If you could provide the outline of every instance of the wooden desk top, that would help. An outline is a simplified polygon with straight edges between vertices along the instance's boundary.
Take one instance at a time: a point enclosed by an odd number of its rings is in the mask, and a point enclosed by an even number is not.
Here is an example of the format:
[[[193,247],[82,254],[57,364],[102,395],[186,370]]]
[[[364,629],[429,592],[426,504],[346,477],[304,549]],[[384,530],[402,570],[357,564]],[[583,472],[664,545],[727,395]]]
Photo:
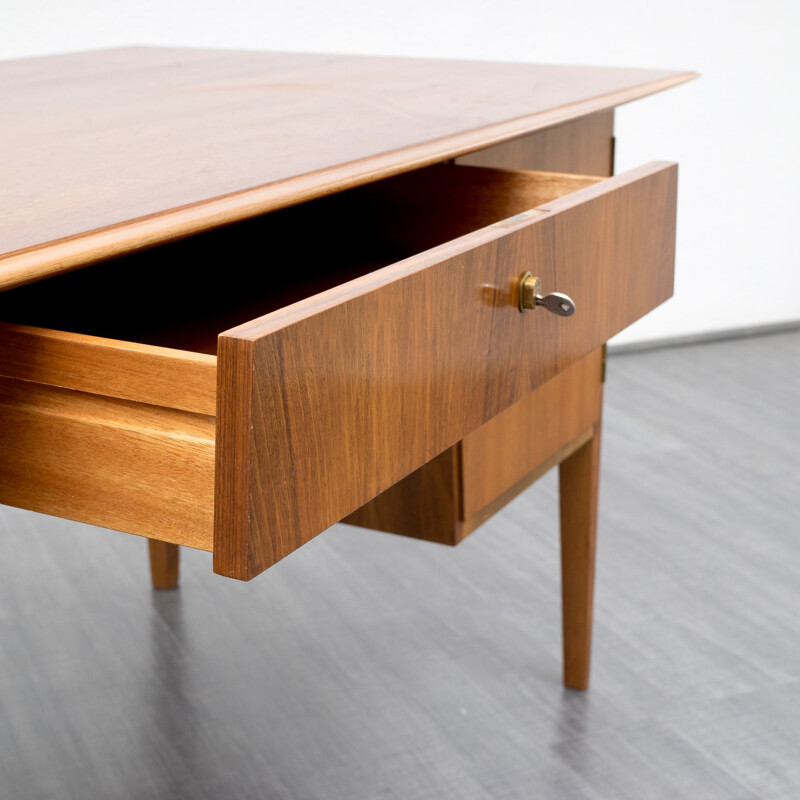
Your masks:
[[[0,290],[106,258],[445,159],[626,102],[690,80],[695,73],[628,69],[139,47],[0,62]]]

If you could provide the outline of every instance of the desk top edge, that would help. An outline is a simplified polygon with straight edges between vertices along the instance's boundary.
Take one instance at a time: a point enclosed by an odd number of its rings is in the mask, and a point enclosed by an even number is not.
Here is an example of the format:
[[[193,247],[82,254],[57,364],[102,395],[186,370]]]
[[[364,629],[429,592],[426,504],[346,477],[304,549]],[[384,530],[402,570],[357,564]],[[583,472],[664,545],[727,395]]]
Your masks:
[[[0,170],[4,194],[0,211],[14,234],[0,238],[0,289],[5,289],[124,253],[161,243],[463,154],[635,100],[694,79],[696,73],[376,57],[137,47],[0,62],[0,91],[10,100],[12,156]],[[189,151],[183,164],[172,164],[178,151]],[[222,111],[231,118],[217,124]]]

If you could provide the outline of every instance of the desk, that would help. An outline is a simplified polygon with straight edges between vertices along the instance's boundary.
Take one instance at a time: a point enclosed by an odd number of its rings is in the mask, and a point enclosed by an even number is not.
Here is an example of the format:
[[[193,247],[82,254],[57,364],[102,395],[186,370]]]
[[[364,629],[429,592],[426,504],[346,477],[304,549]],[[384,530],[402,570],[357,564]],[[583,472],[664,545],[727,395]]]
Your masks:
[[[566,684],[585,688],[588,679],[601,413],[602,350],[606,340],[672,294],[677,168],[659,161],[612,178],[614,106],[690,80],[692,73],[158,48],[125,48],[3,63],[0,79],[10,124],[5,127],[0,274],[0,502],[149,537],[155,585],[176,584],[178,545],[213,551],[215,572],[247,581],[339,520],[454,545],[546,469],[560,463]],[[568,293],[578,309],[570,318],[519,306],[525,272],[541,279],[541,293]]]

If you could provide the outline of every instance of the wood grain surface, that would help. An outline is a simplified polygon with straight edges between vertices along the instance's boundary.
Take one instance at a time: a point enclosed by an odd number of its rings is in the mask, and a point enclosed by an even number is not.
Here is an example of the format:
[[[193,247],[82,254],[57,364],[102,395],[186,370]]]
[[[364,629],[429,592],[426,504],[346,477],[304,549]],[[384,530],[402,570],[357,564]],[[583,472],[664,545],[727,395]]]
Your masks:
[[[6,292],[0,299],[0,313],[14,319],[67,328],[70,332],[10,323],[0,323],[0,375],[41,385],[30,390],[48,398],[45,387],[72,389],[78,406],[89,406],[84,439],[61,438],[60,460],[84,460],[94,447],[106,447],[115,422],[122,423],[124,408],[143,409],[144,414],[159,415],[160,408],[185,410],[210,417],[216,413],[216,356],[194,350],[216,350],[216,336],[223,321],[243,320],[359,275],[398,256],[417,252],[561,194],[592,185],[594,179],[545,173],[531,174],[467,168],[442,167],[429,169],[219,231],[144,253],[127,256],[111,269],[100,265]],[[158,537],[154,517],[114,504],[137,506],[136,491],[116,495],[105,491],[95,509],[93,496],[86,508],[63,503],[63,480],[45,492],[24,490],[17,463],[9,468],[17,476],[10,503]],[[227,270],[228,283],[221,287],[191,279],[198,263],[210,264],[247,243],[271,241],[276,253],[287,252],[293,239],[308,228],[342,241],[335,258],[324,259],[328,239],[304,248],[302,273],[252,272],[249,260],[239,260]],[[196,487],[189,481],[182,501],[190,511],[178,528],[196,531],[205,544],[208,531],[191,504],[209,501],[192,493]],[[162,491],[157,470],[163,468],[156,452],[155,459],[146,460],[135,482],[150,482],[154,503]],[[136,402],[115,408],[106,426],[101,416],[104,406],[93,406],[90,395]],[[358,219],[361,225],[343,240],[335,231],[346,219]],[[71,423],[51,417],[47,420],[56,439]],[[150,278],[159,281],[159,292],[153,297]],[[132,455],[127,443],[113,448]],[[132,336],[134,342],[107,337]],[[111,303],[98,302],[101,297],[116,299]]]
[[[601,442],[601,426],[598,420],[591,438],[577,451],[561,463],[559,468],[562,595],[563,667],[564,683],[568,688],[586,690],[589,684],[594,596],[594,586]]]
[[[677,167],[655,163],[578,191],[537,210],[504,221],[222,334],[218,352],[218,400],[215,571],[237,578],[251,578],[369,500],[583,356],[672,294]],[[580,311],[568,321],[539,311],[518,313],[515,283],[526,268],[543,278],[545,291],[562,290],[573,296]]]
[[[516,138],[501,144],[459,157],[455,162],[459,164],[497,168],[529,170],[544,170],[554,172],[583,174],[607,177],[613,173],[613,140],[614,110],[597,113]]]
[[[152,583],[155,589],[166,590],[177,587],[179,580],[180,549],[177,545],[153,539],[148,539],[148,549]]]
[[[466,437],[462,443],[463,519],[470,520],[492,505],[500,491],[515,486],[526,477],[532,467],[538,466],[594,425],[601,418],[602,398],[602,351],[596,349],[516,404],[515,428],[501,413]]]
[[[463,539],[462,524],[462,491],[460,443],[457,443],[423,465],[342,520],[344,523],[443,544],[454,545]]]
[[[582,361],[582,376],[575,376],[578,365],[561,374],[466,437],[462,444],[463,466],[465,529],[472,530],[569,452],[569,436],[572,431],[575,447],[585,444],[581,436],[601,418],[600,352]],[[517,169],[542,169],[608,177],[613,173],[614,151],[613,110],[592,115],[522,137],[458,160],[493,167]],[[589,366],[593,359],[598,359],[598,367]],[[596,410],[591,412],[592,402],[596,403]]]
[[[599,370],[584,369],[583,378],[575,380],[576,364],[492,419],[457,444],[394,485],[345,519],[349,523],[448,544],[456,543],[587,440],[586,434],[600,418],[600,409],[570,425],[564,419],[564,409],[586,406],[583,399],[600,395]],[[614,169],[613,111],[605,111],[546,129],[456,159],[456,163],[506,169],[533,169],[609,177]],[[571,440],[564,436],[565,428],[574,434]],[[470,454],[465,462],[463,452]]]
[[[0,502],[205,550],[212,548],[214,464],[214,419],[210,417],[0,377]]]
[[[210,355],[20,325],[0,323],[0,375],[127,400],[214,416],[216,409],[216,358]]]
[[[696,77],[686,72],[320,55],[255,53],[167,48],[125,48],[0,62],[0,91],[4,99],[0,166],[0,288],[6,288],[221,225],[470,152],[674,86]]]
[[[554,377],[468,435],[460,442],[410,474],[344,519],[346,523],[455,546],[535,480],[586,442],[601,416],[601,369],[602,351],[598,349]]]

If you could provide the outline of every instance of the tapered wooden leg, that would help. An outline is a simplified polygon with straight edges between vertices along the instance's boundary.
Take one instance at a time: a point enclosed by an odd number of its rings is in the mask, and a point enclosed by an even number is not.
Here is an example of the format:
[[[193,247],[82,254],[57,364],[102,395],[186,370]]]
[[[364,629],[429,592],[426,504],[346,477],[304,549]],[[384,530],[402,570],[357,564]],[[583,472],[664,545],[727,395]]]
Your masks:
[[[559,474],[560,490],[563,635],[564,661],[564,685],[570,689],[588,689],[590,666],[597,518],[600,457],[600,422],[597,421],[593,438],[560,464]]]
[[[171,589],[177,587],[179,578],[179,546],[177,545],[148,538],[150,564],[153,586],[157,589]]]

